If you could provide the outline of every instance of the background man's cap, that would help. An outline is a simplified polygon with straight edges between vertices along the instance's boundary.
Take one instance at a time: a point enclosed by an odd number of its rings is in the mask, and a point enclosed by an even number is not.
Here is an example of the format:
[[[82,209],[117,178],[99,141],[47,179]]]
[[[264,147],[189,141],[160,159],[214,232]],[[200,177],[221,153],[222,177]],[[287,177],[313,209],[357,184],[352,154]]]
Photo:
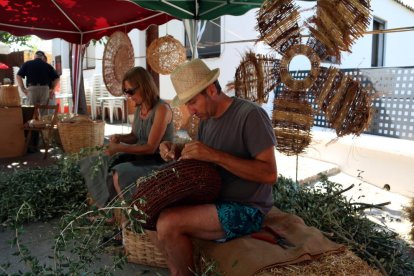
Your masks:
[[[170,77],[173,85],[175,89],[177,96],[173,100],[171,104],[173,107],[178,106],[184,104],[201,92],[207,87],[218,79],[220,72],[218,68],[211,70],[201,59],[195,59],[184,63],[178,67],[172,72]]]

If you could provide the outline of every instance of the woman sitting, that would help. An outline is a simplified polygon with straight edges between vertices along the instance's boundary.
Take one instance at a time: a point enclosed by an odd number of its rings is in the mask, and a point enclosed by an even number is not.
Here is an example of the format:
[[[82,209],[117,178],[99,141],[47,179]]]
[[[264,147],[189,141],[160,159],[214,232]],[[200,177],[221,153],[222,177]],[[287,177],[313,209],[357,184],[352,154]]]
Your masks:
[[[131,185],[140,177],[161,166],[164,162],[160,156],[158,151],[159,145],[162,141],[167,140],[172,141],[174,134],[174,129],[172,119],[172,112],[170,107],[167,103],[160,99],[158,89],[152,77],[147,70],[141,67],[134,67],[125,73],[122,83],[122,88],[125,95],[135,102],[137,107],[134,115],[134,119],[131,133],[127,134],[116,134],[110,137],[110,141],[106,153],[102,161],[103,169],[92,174],[91,167],[95,165],[98,157],[87,158],[81,161],[81,172],[85,179],[90,194],[98,207],[102,207],[118,195],[122,198],[131,196],[134,192],[134,185]]]

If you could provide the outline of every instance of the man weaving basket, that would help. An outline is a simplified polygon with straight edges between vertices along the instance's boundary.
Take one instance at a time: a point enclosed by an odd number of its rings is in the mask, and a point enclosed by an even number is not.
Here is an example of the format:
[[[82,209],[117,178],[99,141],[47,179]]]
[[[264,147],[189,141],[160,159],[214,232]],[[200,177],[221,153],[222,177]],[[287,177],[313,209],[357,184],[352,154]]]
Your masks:
[[[265,111],[257,105],[242,99],[229,97],[222,92],[218,81],[219,69],[210,70],[202,60],[196,59],[179,66],[170,76],[177,94],[173,101],[173,105],[185,104],[190,113],[198,116],[201,120],[198,133],[198,139],[183,145],[175,144],[165,141],[160,144],[160,155],[165,161],[191,159],[209,162],[217,165],[222,181],[222,188],[218,201],[213,204],[207,204],[166,208],[161,212],[156,225],[156,234],[150,236],[154,242],[165,255],[169,269],[172,275],[192,275],[193,266],[193,249],[190,237],[208,240],[225,241],[260,230],[266,213],[270,210],[273,204],[272,195],[272,185],[277,181],[277,172],[274,151],[276,141],[270,119]]]

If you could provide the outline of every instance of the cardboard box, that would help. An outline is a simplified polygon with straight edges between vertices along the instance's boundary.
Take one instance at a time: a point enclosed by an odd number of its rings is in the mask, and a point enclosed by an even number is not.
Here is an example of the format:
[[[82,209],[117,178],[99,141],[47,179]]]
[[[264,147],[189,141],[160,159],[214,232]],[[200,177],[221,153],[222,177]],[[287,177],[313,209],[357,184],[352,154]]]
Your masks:
[[[23,126],[23,118],[22,111],[21,107],[0,107],[0,158],[15,157],[24,155],[25,140]]]

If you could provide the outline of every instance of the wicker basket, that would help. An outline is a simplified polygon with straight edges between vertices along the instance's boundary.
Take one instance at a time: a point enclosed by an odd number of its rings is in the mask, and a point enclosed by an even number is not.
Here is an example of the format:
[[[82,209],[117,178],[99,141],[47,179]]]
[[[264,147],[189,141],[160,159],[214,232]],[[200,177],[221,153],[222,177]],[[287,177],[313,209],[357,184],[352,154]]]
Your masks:
[[[11,85],[1,85],[0,90],[0,106],[19,106],[21,105],[20,100],[20,95],[19,95],[17,86]]]
[[[98,146],[102,146],[104,141],[104,131],[105,123],[102,121],[94,121],[90,120],[87,116],[78,116],[58,123],[58,129],[63,148],[66,153],[77,153],[83,148],[93,147]]]
[[[167,267],[166,261],[164,256],[156,247],[152,242],[149,237],[146,233],[139,234],[132,231],[125,227],[123,229],[123,243],[126,255],[129,262],[145,265],[159,267]]]
[[[218,197],[221,187],[221,179],[219,174],[214,165],[210,163],[196,160],[180,160],[182,161],[172,162],[150,175],[137,179],[137,189],[133,197],[133,201],[132,205],[143,212],[146,215],[137,214],[135,219],[147,221],[142,226],[147,229],[154,230],[160,212],[165,208],[178,205],[211,203]]]

